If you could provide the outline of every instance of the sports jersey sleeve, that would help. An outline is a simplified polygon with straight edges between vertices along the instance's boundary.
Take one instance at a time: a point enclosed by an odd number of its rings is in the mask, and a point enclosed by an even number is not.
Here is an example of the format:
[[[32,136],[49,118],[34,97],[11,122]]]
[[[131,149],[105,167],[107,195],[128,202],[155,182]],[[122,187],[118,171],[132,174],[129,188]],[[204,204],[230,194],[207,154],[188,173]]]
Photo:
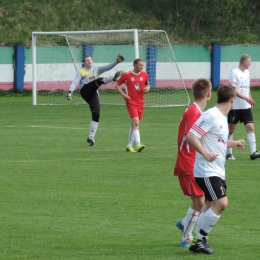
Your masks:
[[[110,70],[118,64],[115,62],[113,62],[106,65],[102,66],[100,66],[96,67],[97,71],[98,71],[99,75],[106,71]]]
[[[69,91],[73,92],[76,88],[81,79],[81,73],[82,72],[78,71],[75,77],[70,86]]]
[[[237,85],[237,77],[234,71],[232,70],[229,75],[229,82],[232,86],[236,87]]]
[[[186,126],[184,134],[187,135],[187,134],[192,127],[195,122],[197,121],[201,114],[200,112],[199,114],[195,106],[190,106],[187,111],[188,112],[184,113],[184,118],[183,118],[186,124]]]
[[[212,126],[213,118],[211,114],[207,113],[203,113],[197,121],[195,122],[190,130],[190,132],[196,135],[199,139],[203,137],[211,128]]]
[[[147,73],[146,74],[146,78],[145,85],[149,85],[150,84],[149,81],[149,77]]]
[[[125,82],[126,77],[126,73],[123,73],[122,75],[117,81],[118,84],[121,85]]]

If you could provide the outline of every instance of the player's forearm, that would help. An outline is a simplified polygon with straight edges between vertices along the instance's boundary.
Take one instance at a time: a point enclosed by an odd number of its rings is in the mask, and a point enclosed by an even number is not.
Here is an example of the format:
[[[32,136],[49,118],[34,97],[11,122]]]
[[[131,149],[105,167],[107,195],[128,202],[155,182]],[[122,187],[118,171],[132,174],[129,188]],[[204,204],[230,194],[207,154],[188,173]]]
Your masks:
[[[121,88],[117,82],[116,85],[117,86],[115,86],[117,90],[125,100],[129,100],[130,98]]]
[[[237,90],[236,91],[236,96],[247,101],[248,97],[247,97],[241,93]]]
[[[98,67],[98,71],[100,75],[101,74],[106,71],[110,70],[118,64],[114,61],[115,62],[112,62],[106,65]]]
[[[186,136],[187,141],[189,145],[190,145],[198,152],[204,156],[206,153],[206,149],[201,145],[200,141],[196,135],[190,132],[188,132],[188,134]]]
[[[81,78],[81,73],[78,72],[76,75],[76,76],[72,82],[70,86],[69,91],[73,92],[76,88],[76,87],[78,84]]]
[[[245,144],[245,142],[242,138],[241,140],[227,140],[227,146],[228,148],[232,148],[237,147],[235,148],[243,149]]]
[[[145,94],[146,93],[150,91],[150,85],[146,85],[144,89]]]
[[[227,142],[227,148],[231,148],[235,147],[235,141],[233,140],[227,140],[226,144]]]
[[[123,97],[124,93],[118,83],[116,83],[115,87],[118,92],[119,92]]]
[[[71,92],[75,92],[74,91],[76,88],[75,84],[73,83],[72,82],[69,88],[69,91]]]

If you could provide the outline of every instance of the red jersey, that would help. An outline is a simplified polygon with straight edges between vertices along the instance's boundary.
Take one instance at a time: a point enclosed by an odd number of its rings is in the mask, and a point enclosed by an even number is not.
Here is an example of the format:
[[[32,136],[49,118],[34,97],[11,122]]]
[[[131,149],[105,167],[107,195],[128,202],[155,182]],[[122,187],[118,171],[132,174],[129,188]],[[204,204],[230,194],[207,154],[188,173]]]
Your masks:
[[[134,103],[139,103],[144,102],[144,92],[143,92],[145,85],[149,84],[148,75],[146,72],[142,71],[136,75],[133,71],[124,72],[117,82],[120,85],[124,84],[125,89],[126,93],[131,99],[125,102]]]
[[[181,121],[179,125],[178,136],[178,154],[174,170],[174,175],[178,176],[191,175],[193,176],[194,171],[195,157],[196,153],[195,149],[186,142],[186,136],[190,129],[200,116],[202,113],[196,103],[195,102],[189,106],[185,111],[182,117]]]

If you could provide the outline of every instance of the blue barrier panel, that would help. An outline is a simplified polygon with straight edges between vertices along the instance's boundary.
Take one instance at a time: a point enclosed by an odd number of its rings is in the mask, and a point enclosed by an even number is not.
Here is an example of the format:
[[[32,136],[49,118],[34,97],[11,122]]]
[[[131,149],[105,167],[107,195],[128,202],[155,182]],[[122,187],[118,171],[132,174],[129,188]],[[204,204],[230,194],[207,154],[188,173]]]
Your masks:
[[[86,56],[88,56],[92,57],[93,51],[93,46],[91,45],[83,45],[82,52],[82,60],[83,62],[83,58]],[[83,68],[83,65],[82,66]]]
[[[15,46],[14,49],[14,89],[16,89],[20,91],[23,91],[24,89],[24,59],[25,59],[24,55],[25,51],[25,47],[23,46]]]
[[[221,45],[219,44],[212,44],[211,62],[211,79],[212,87],[218,87],[220,84],[220,67],[221,49]]]
[[[146,59],[146,70],[148,74],[149,78],[150,87],[152,88],[156,88],[156,52],[157,50],[155,45],[150,44],[147,46]]]

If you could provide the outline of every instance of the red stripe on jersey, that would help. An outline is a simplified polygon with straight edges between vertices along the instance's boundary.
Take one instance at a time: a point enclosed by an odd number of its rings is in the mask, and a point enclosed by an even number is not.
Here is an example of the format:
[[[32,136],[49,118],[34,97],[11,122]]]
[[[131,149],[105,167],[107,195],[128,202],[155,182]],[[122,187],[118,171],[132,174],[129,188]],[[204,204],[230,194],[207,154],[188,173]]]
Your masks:
[[[201,136],[205,135],[206,133],[203,129],[198,126],[199,125],[194,124],[192,127],[192,129],[199,133]]]
[[[233,81],[230,83],[231,85],[236,87],[237,83],[238,82]]]

